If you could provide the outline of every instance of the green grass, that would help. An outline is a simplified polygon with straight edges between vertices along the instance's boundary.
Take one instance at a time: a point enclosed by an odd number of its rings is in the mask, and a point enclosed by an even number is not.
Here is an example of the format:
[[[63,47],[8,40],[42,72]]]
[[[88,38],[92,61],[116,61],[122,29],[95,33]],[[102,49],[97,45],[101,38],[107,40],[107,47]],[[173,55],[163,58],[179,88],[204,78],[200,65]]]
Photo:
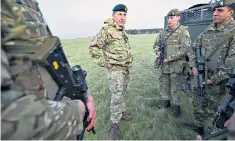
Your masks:
[[[131,122],[121,121],[120,124],[120,139],[125,140],[174,140],[195,139],[197,135],[193,132],[182,128],[182,123],[192,119],[191,114],[192,113],[191,98],[184,94],[182,96],[182,113],[180,118],[173,118],[163,109],[157,109],[157,101],[162,100],[159,93],[158,74],[157,70],[153,68],[153,64],[155,56],[152,50],[153,44],[157,35],[137,35],[129,37],[132,48],[132,52],[134,59],[130,75],[131,77],[127,93],[126,101],[127,109],[131,110],[133,118]],[[96,65],[91,59],[88,52],[89,39],[75,39],[73,40],[63,40],[62,42],[66,54],[71,65],[80,64],[87,72],[87,82],[89,87],[92,92],[94,98],[97,111],[96,134],[88,133],[85,134],[85,140],[108,140],[108,133],[110,125],[109,116],[109,95],[107,83],[107,70]]]

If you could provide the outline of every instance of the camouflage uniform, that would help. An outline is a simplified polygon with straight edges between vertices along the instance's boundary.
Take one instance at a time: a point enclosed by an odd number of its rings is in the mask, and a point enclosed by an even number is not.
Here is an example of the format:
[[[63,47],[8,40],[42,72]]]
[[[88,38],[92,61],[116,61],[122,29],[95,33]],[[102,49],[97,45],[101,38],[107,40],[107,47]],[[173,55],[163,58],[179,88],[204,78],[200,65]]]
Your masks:
[[[172,100],[173,104],[179,106],[181,101],[181,87],[183,79],[183,73],[185,69],[186,65],[186,54],[191,42],[189,33],[187,27],[183,26],[178,23],[177,30],[167,39],[166,43],[165,52],[165,57],[170,61],[166,63],[164,63],[164,66],[160,75],[160,93],[163,100],[170,100],[172,96]],[[172,31],[168,26],[165,31],[162,32],[156,40],[153,47],[155,53],[159,52],[160,50],[160,41],[161,39],[165,40],[169,35]]]
[[[131,48],[128,41],[128,38],[123,28],[118,25],[113,19],[109,19],[103,23],[106,24],[94,38],[91,42],[89,50],[90,54],[92,58],[99,66],[108,68],[108,80],[109,90],[111,94],[111,98],[110,109],[111,115],[110,120],[114,123],[118,123],[122,116],[122,114],[125,110],[125,99],[124,99],[128,82],[129,82],[129,69],[131,68],[132,62]]]
[[[1,139],[7,140],[11,140],[15,139],[20,140],[48,140],[71,139],[76,139],[76,135],[80,133],[82,129],[82,111],[77,102],[70,100],[64,100],[60,102],[51,101],[55,97],[58,87],[45,68],[37,63],[40,60],[34,61],[38,56],[35,55],[44,50],[43,45],[49,35],[40,12],[36,1],[23,1],[1,0],[1,34],[2,32],[1,41]]]
[[[231,19],[224,23],[220,27],[216,28],[214,24],[209,25],[207,29],[201,34],[199,36],[193,46],[192,52],[190,56],[191,67],[196,67],[195,60],[195,55],[194,51],[196,46],[201,46],[202,50],[207,50],[203,55],[207,54],[208,56],[215,48],[216,43],[219,43],[225,40],[221,37],[231,36],[228,41],[225,41],[223,46],[220,47],[215,54],[211,57],[209,62],[207,62],[208,66],[208,79],[211,79],[213,84],[206,86],[206,90],[203,102],[203,107],[202,109],[198,100],[196,91],[196,87],[194,87],[194,96],[193,100],[194,112],[193,111],[194,119],[194,124],[200,127],[206,127],[205,131],[211,131],[212,127],[211,123],[218,109],[218,106],[222,103],[226,93],[226,84],[229,77],[228,73],[235,65],[235,43],[234,45],[235,39],[235,35],[230,35],[230,32],[235,29],[235,22],[232,17]]]

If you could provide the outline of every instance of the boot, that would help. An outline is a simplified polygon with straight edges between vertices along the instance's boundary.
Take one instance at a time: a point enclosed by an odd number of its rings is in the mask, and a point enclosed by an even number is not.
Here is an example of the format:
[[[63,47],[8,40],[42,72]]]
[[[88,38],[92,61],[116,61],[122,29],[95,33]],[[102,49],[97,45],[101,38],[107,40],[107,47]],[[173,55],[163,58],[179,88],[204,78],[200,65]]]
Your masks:
[[[172,116],[176,118],[180,115],[181,111],[180,110],[180,106],[175,105],[173,108],[172,115]]]
[[[170,104],[170,100],[164,100],[163,103],[163,107],[166,108],[170,107],[171,105]]]
[[[203,136],[204,134],[204,127],[202,126],[203,127],[198,126],[193,123],[184,123],[183,126],[184,128],[192,130],[196,132],[200,135]]]
[[[127,112],[123,112],[122,115],[121,119],[127,121],[131,121],[132,119],[132,118],[131,114]]]
[[[118,140],[118,132],[119,128],[117,123],[111,123],[110,132],[110,140]]]

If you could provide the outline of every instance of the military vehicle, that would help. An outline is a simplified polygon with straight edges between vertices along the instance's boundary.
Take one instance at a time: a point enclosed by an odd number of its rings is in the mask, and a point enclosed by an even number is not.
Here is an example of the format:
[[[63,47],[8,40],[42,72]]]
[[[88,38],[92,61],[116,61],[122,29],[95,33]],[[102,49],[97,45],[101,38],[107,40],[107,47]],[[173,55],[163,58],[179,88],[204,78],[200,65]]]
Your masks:
[[[192,42],[194,42],[197,36],[204,31],[204,30],[208,25],[212,23],[213,13],[213,7],[219,0],[215,0],[213,1],[211,0],[210,2],[206,3],[202,3],[194,5],[182,11],[180,11],[181,19],[180,18],[180,23],[185,26],[188,26],[190,31],[190,34]],[[168,26],[167,25],[167,17],[165,17],[165,22],[164,27]],[[235,14],[233,14],[234,19],[235,18]],[[221,1],[223,0],[220,0]]]
[[[180,23],[181,25],[188,26],[192,43],[194,43],[198,35],[201,33],[212,23],[213,19],[213,8],[217,2],[223,2],[227,0],[211,0],[210,2],[206,3],[200,3],[192,6],[187,9],[180,11],[180,17],[181,15]],[[189,91],[193,91],[192,90],[190,83],[190,79],[191,79],[190,75],[188,75],[185,86],[183,86],[185,90],[185,88],[189,90]],[[165,16],[164,28],[166,28],[168,24],[167,20],[167,16]],[[186,58],[187,62],[189,59],[187,56]],[[235,14],[233,14],[234,19],[235,18]]]

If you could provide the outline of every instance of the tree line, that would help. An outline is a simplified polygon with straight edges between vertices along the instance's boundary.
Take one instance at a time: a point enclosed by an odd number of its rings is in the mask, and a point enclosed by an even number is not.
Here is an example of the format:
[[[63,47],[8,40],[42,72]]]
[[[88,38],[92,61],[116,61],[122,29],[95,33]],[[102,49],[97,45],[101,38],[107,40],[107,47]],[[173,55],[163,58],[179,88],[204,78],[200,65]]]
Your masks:
[[[160,32],[164,29],[162,28],[154,28],[152,29],[132,29],[126,30],[126,33],[129,34],[133,35],[140,34],[155,34]]]

